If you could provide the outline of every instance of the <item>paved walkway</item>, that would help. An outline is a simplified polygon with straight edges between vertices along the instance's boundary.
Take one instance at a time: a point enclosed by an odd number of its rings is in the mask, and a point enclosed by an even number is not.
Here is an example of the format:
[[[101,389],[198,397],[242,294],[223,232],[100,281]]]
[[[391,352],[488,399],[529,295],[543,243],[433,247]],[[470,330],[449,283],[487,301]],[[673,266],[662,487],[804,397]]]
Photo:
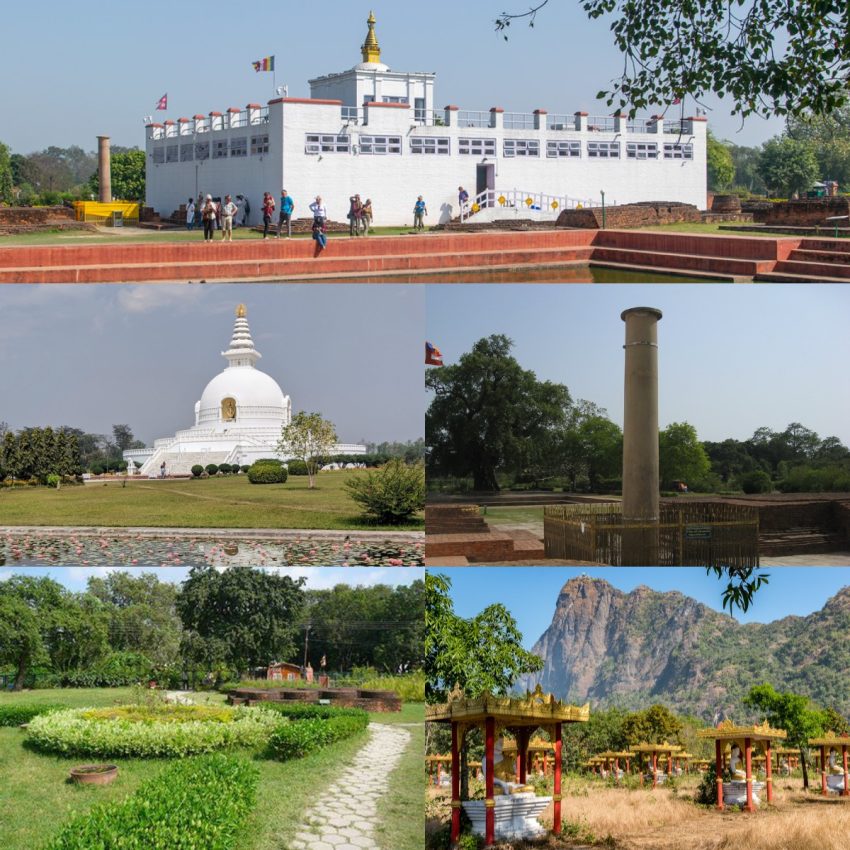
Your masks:
[[[377,803],[389,790],[390,775],[400,759],[410,739],[410,733],[397,725],[369,723],[370,740],[357,754],[353,762],[340,774],[306,814],[302,825],[289,845],[292,850],[376,850],[377,842],[374,835],[378,822]]]
[[[772,566],[799,566],[803,567],[826,566],[850,566],[850,552],[839,552],[835,553],[799,555],[771,556],[764,556],[759,559],[761,567]]]

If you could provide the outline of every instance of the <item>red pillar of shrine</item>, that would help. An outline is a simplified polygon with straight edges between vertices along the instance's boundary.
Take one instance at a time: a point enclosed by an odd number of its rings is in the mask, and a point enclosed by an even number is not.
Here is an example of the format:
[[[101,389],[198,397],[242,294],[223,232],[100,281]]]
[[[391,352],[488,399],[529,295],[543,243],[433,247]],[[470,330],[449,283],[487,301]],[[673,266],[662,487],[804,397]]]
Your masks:
[[[619,759],[615,757],[613,761],[613,766],[616,784],[619,786],[620,782],[619,773]]]
[[[546,776],[547,772],[547,753],[544,749],[543,754],[543,773],[544,777]]]
[[[495,842],[495,825],[494,772],[495,718],[488,716],[485,720],[485,846],[492,846]]]
[[[668,780],[672,776],[673,772],[673,760],[672,753],[669,753],[668,756],[667,768],[667,772]]]
[[[766,781],[766,792],[768,804],[772,804],[773,800],[772,767],[772,762],[771,743],[769,739],[765,742],[765,759]]]
[[[643,764],[643,755],[638,753],[638,768],[640,779],[640,786],[643,787],[645,780]]]
[[[821,778],[822,796],[828,796],[826,764],[827,764],[826,757],[826,747],[822,745],[820,749],[821,759]]]
[[[460,765],[457,724],[453,722],[451,726],[452,739],[451,744],[451,793],[452,797],[451,808],[451,842],[455,842],[459,839],[460,831],[460,815],[461,811],[460,792]]]
[[[630,758],[626,756],[625,763],[625,771],[627,775],[630,775]]]
[[[652,772],[653,776],[652,787],[654,790],[657,786],[657,753],[653,751],[652,756]]]
[[[749,812],[755,812],[755,807],[753,801],[753,788],[752,765],[752,744],[750,738],[745,738],[745,760],[746,782],[746,804],[745,809]]]
[[[842,747],[843,767],[844,775],[844,783],[843,796],[847,797],[850,796],[850,776],[848,776],[848,756],[847,745],[843,744]]]
[[[553,796],[554,806],[553,833],[560,836],[561,828],[561,784],[562,762],[562,725],[559,721],[555,726],[554,759],[554,783]]]
[[[720,811],[724,809],[723,792],[723,759],[722,744],[720,740],[716,740],[716,765],[717,807]]]

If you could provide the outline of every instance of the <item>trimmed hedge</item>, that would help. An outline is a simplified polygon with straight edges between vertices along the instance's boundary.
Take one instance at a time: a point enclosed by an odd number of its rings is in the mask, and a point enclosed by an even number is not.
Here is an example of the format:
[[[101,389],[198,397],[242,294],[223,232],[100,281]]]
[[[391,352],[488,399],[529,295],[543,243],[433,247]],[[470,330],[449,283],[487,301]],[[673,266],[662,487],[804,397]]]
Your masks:
[[[286,483],[288,476],[287,470],[280,461],[266,460],[258,460],[249,469],[247,475],[251,484],[267,484]]]
[[[273,711],[292,720],[311,719],[329,719],[339,717],[351,717],[364,718],[368,724],[368,714],[363,709],[338,707],[305,703],[283,703],[268,701],[262,701],[258,704],[259,708]]]
[[[324,718],[315,716],[311,718],[299,719],[280,726],[272,733],[269,742],[269,751],[276,758],[283,761],[306,756],[326,746],[356,735],[365,731],[370,721],[366,712],[349,710],[345,715],[337,715]]]
[[[288,461],[288,474],[296,476],[308,476],[308,469],[305,461],[296,459]]]
[[[46,846],[45,850],[159,850],[194,850],[228,850],[233,847],[255,802],[259,770],[247,760],[219,755],[211,755],[175,763],[144,784],[133,794],[121,801],[97,805],[86,813],[72,818]]]
[[[0,727],[15,727],[24,723],[28,723],[34,718],[39,715],[54,711],[64,710],[66,706],[59,704],[25,704],[0,704]]]
[[[203,465],[196,464],[191,467],[191,472],[194,477],[199,478],[205,471]]]
[[[144,721],[122,718],[85,717],[87,713],[102,710],[87,708],[61,711],[36,717],[29,723],[28,732],[30,741],[39,749],[71,755],[109,757],[140,757],[145,758],[180,757],[237,748],[261,749],[269,743],[271,735],[282,722],[280,718],[254,708],[231,708],[232,718],[229,722],[172,717],[158,722],[155,715]],[[131,707],[112,709],[117,712]]]

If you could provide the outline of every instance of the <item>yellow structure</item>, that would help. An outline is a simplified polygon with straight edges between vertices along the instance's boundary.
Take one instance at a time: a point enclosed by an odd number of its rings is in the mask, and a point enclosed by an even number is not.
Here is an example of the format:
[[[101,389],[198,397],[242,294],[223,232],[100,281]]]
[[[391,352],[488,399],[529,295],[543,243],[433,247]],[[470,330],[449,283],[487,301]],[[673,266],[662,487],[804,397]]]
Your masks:
[[[368,33],[365,42],[362,47],[362,53],[363,61],[369,63],[380,63],[381,50],[376,35],[375,30],[376,18],[371,10],[368,20]]]
[[[819,747],[819,767],[821,775],[821,781],[822,795],[826,796],[830,790],[837,792],[842,796],[846,797],[850,796],[850,766],[848,762],[848,747],[850,747],[850,737],[846,733],[842,735],[829,731],[823,737],[810,739],[808,743],[811,747]],[[840,751],[842,762],[841,766],[834,764],[833,755],[837,755]],[[840,777],[839,782],[835,783],[829,781],[827,777]]]
[[[78,201],[74,203],[76,221],[82,221],[100,223],[105,223],[112,218],[112,212],[122,212],[124,220],[138,221],[141,207],[139,203],[116,201],[118,202],[104,203],[93,201]]]
[[[644,770],[641,762],[644,755],[649,759],[649,767],[652,777],[652,787],[655,788],[658,784],[658,756],[667,756],[667,771],[663,774],[665,782],[668,776],[672,774],[673,764],[673,756],[683,752],[683,747],[665,742],[659,744],[643,743],[631,747],[631,751],[638,756],[641,786],[644,782]]]

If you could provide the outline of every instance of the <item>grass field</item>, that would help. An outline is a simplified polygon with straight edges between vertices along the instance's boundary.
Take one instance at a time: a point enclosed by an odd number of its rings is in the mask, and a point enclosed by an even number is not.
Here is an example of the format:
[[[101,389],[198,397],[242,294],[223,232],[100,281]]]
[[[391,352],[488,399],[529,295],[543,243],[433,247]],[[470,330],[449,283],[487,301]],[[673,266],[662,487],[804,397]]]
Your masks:
[[[68,769],[86,760],[43,754],[25,746],[25,732],[16,728],[0,728],[0,769],[8,780],[0,784],[0,817],[3,850],[38,850],[73,812],[83,812],[96,803],[124,798],[165,767],[167,760],[116,759],[120,777],[111,785],[97,788],[78,786],[67,781]],[[302,759],[285,762],[259,758],[255,761],[261,772],[257,803],[233,850],[282,850],[300,825],[300,815],[354,756],[367,738],[366,732]],[[401,713],[370,713],[370,720],[380,723],[416,723],[411,740],[392,779],[393,794],[384,799],[380,812],[382,823],[381,835],[389,836],[383,850],[420,850],[424,828],[422,764],[424,713],[422,704],[406,704]],[[18,701],[29,703],[64,703],[70,707],[114,705],[132,700],[132,688],[109,689],[48,689],[19,693],[0,692],[0,704]],[[225,696],[215,693],[194,695],[195,702],[223,702]]]
[[[123,229],[101,228],[96,231],[63,231],[57,230],[15,235],[0,235],[0,247],[19,245],[45,245],[108,244],[198,242],[203,242],[203,230],[197,228],[193,231],[177,230],[155,231],[128,226]],[[384,236],[406,234],[413,232],[412,227],[374,227],[369,235]],[[262,234],[247,228],[236,228],[234,232],[234,241],[253,241],[262,240]],[[346,233],[328,234],[329,239],[352,238]],[[293,235],[292,239],[312,239],[310,234]],[[215,240],[220,240],[221,233],[216,231]]]
[[[373,525],[359,517],[359,507],[348,495],[344,482],[366,473],[359,470],[320,473],[316,489],[309,490],[307,476],[293,476],[283,485],[252,485],[245,476],[133,482],[124,487],[119,483],[101,483],[55,489],[43,487],[0,488],[0,523],[13,526],[100,526],[123,527],[134,526],[208,528],[389,529],[396,527]],[[420,515],[404,528],[421,529],[425,524]]]

